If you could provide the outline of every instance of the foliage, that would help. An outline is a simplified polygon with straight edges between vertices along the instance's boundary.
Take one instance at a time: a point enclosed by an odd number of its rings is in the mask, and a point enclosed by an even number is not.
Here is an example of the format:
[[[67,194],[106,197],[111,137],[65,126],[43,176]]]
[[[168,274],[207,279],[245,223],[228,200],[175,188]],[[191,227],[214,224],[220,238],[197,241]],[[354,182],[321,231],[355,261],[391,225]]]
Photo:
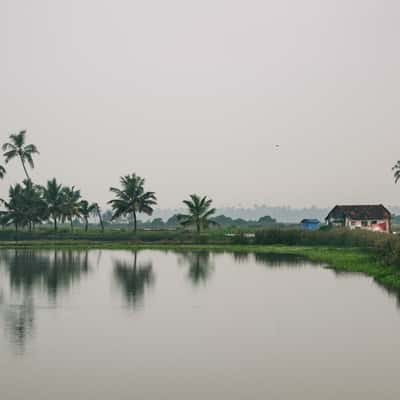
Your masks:
[[[313,231],[289,230],[270,229],[255,232],[254,244],[261,245],[274,245],[278,244],[282,245],[301,246],[324,246],[361,248],[373,251],[382,261],[388,264],[400,266],[400,238],[396,235],[389,235],[384,233],[363,231],[363,230],[354,231],[346,229],[336,229]]]
[[[15,158],[19,158],[21,162],[23,168],[27,179],[30,179],[26,167],[26,162],[32,169],[34,168],[33,155],[39,153],[39,152],[36,146],[32,144],[25,144],[26,138],[26,131],[24,130],[16,134],[11,134],[9,137],[10,141],[3,144],[2,149],[4,152],[5,162],[7,163],[11,160]]]
[[[189,214],[182,214],[178,215],[178,220],[182,226],[195,226],[198,234],[200,233],[202,229],[207,229],[209,225],[216,225],[216,222],[209,218],[216,212],[216,208],[211,208],[212,200],[207,198],[207,196],[201,197],[196,194],[192,194],[188,200],[184,200],[183,203],[187,206]]]
[[[6,210],[7,211],[2,211],[2,225],[8,225],[13,224],[18,231],[18,227],[26,222],[25,215],[25,206],[23,203],[23,198],[22,194],[23,188],[19,183],[14,186],[10,186],[9,191],[9,200],[7,201],[2,200],[2,202]]]
[[[111,206],[113,211],[112,220],[113,220],[122,216],[132,216],[134,225],[134,231],[136,234],[137,228],[137,213],[144,213],[150,216],[153,212],[153,206],[157,204],[156,197],[154,192],[145,192],[144,187],[145,179],[133,173],[132,175],[126,175],[120,178],[122,189],[111,187],[110,191],[114,193],[116,197],[108,202]]]
[[[80,217],[80,205],[81,195],[79,190],[76,190],[74,186],[71,187],[64,187],[61,194],[62,198],[62,205],[61,209],[62,221],[68,220],[70,222],[71,230],[73,230],[73,217]]]
[[[394,177],[395,183],[399,183],[398,182],[400,179],[400,159],[392,168],[393,174],[394,172]]]
[[[9,192],[9,201],[2,201],[6,210],[1,213],[3,225],[14,225],[16,230],[22,226],[28,226],[31,231],[34,224],[42,222],[46,217],[46,208],[41,196],[41,190],[39,186],[35,185],[29,180],[25,180],[22,185],[18,184],[10,187]]]
[[[277,220],[269,216],[264,216],[258,219],[257,221],[247,220],[241,218],[233,219],[224,215],[219,215],[211,219],[219,226],[226,227],[247,227],[256,228],[269,227],[277,224]]]
[[[87,222],[87,216],[84,204],[85,200],[80,200],[80,191],[73,188],[63,187],[55,178],[48,181],[45,187],[33,184],[31,180],[26,180],[21,184],[10,186],[8,200],[1,200],[4,210],[0,212],[0,221],[3,226],[13,225],[17,232],[20,228],[27,227],[30,232],[36,225],[40,226],[47,222],[52,221],[54,225],[54,231],[58,230],[58,222],[69,220],[72,231],[73,225],[73,218],[83,218]],[[95,213],[100,212],[99,206],[95,203],[88,205],[89,213]]]
[[[99,205],[96,201],[94,204],[93,202],[91,206],[93,209],[93,213],[98,217],[102,232],[104,232],[104,225],[101,210]]]
[[[52,178],[54,179],[48,181],[46,185],[43,189],[43,197],[45,202],[47,206],[48,212],[53,220],[54,226],[54,230],[57,231],[57,225],[58,221],[62,216],[63,211],[64,207],[63,202],[64,201],[63,194],[63,190],[62,185],[57,182],[56,178]]]
[[[88,230],[89,219],[90,215],[96,212],[96,208],[99,206],[95,203],[89,204],[90,203],[86,200],[81,200],[78,204],[78,215],[80,216],[84,219],[85,225],[85,232],[89,231]]]

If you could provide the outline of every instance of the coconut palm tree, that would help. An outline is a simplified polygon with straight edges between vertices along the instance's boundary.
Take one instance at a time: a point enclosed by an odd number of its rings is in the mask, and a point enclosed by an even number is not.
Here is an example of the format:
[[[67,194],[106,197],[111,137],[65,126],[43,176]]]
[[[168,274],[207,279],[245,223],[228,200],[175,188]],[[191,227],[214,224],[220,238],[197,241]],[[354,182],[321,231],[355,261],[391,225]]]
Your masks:
[[[73,217],[80,217],[80,203],[81,195],[79,190],[75,190],[74,186],[70,187],[64,187],[62,190],[63,199],[62,212],[62,221],[69,220],[71,228],[71,231],[73,231]]]
[[[210,225],[216,225],[216,223],[209,219],[216,212],[216,208],[211,208],[212,200],[207,198],[207,196],[201,197],[193,193],[188,200],[184,200],[183,203],[187,206],[189,213],[187,214],[182,214],[178,215],[178,219],[181,225],[186,226],[195,225],[197,233],[201,233],[201,229],[206,229]]]
[[[1,201],[6,210],[1,212],[2,218],[2,222],[6,225],[13,224],[17,233],[19,227],[27,224],[26,210],[26,206],[23,197],[23,187],[19,184],[9,187],[9,201],[1,200]]]
[[[44,220],[48,218],[47,207],[42,197],[42,189],[40,186],[33,184],[31,180],[27,179],[23,181],[22,194],[22,200],[25,211],[24,211],[30,232],[36,223],[40,223]]]
[[[0,166],[0,179],[3,179],[6,173],[6,169],[1,165]]]
[[[92,205],[94,208],[93,210],[94,212],[97,216],[98,217],[102,232],[104,232],[104,225],[102,216],[99,204],[97,202],[92,204]]]
[[[392,168],[393,172],[394,170],[394,175],[395,183],[397,183],[400,179],[400,159]]]
[[[3,144],[2,149],[4,152],[5,162],[7,163],[11,160],[15,158],[19,158],[22,164],[27,179],[30,179],[26,167],[26,161],[33,170],[34,164],[32,156],[35,154],[39,154],[39,152],[35,145],[31,144],[25,144],[26,136],[26,131],[24,130],[16,134],[12,134],[9,136],[10,142]]]
[[[2,218],[2,223],[5,225],[13,224],[17,231],[19,226],[28,226],[30,232],[35,224],[40,222],[47,218],[47,208],[41,196],[41,188],[38,186],[33,184],[32,181],[26,179],[22,185],[18,184],[9,188],[9,197],[8,201],[1,200],[6,209],[6,211],[1,212]]]
[[[48,212],[53,220],[54,226],[54,230],[57,231],[57,224],[58,220],[62,217],[64,198],[63,188],[61,184],[58,184],[54,177],[53,179],[48,181],[46,185],[43,189],[43,198],[47,206]]]
[[[116,198],[107,202],[111,205],[113,212],[112,220],[113,220],[122,216],[131,216],[133,219],[134,227],[134,231],[136,234],[137,226],[137,213],[144,213],[150,216],[153,212],[153,206],[157,204],[156,196],[154,192],[145,192],[144,187],[145,180],[135,174],[122,176],[120,180],[122,186],[122,190],[111,186],[110,191],[116,195]]]
[[[88,220],[91,214],[92,214],[97,211],[96,210],[97,203],[95,203],[89,204],[89,202],[85,200],[81,200],[79,203],[79,215],[84,219],[85,225],[85,232],[89,231],[88,230]]]

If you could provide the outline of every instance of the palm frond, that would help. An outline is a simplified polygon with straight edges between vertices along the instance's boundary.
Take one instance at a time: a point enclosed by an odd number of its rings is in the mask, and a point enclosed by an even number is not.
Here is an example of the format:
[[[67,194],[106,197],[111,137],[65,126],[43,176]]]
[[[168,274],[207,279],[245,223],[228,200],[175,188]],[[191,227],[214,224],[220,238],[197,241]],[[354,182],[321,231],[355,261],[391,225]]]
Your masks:
[[[188,207],[189,214],[179,217],[178,215],[178,221],[184,226],[191,225],[195,225],[199,233],[201,227],[207,228],[209,224],[213,224],[213,222],[209,221],[209,217],[216,212],[215,208],[209,209],[213,201],[205,196],[202,197],[196,194],[191,194],[187,200],[183,200],[183,203]]]
[[[7,143],[9,142],[5,143],[2,145],[2,149],[3,151],[12,150],[16,150],[16,147],[11,143]]]
[[[216,209],[214,208],[211,209],[205,212],[202,216],[202,218],[205,218],[206,219],[212,215],[216,213]]]
[[[111,205],[113,212],[112,220],[123,216],[139,213],[145,213],[149,215],[153,213],[153,206],[157,204],[157,200],[154,192],[144,192],[144,184],[145,180],[139,176],[133,173],[133,174],[120,177],[121,188],[111,187],[110,191],[115,194],[115,198],[107,202]]]
[[[18,156],[18,154],[17,150],[8,150],[10,151],[6,151],[3,155],[5,159],[6,164],[11,160],[16,157]]]
[[[28,163],[32,169],[34,168],[34,164],[31,154],[27,153],[23,155],[23,157]]]
[[[400,179],[400,160],[392,167],[392,171],[394,171],[395,184],[396,182],[397,184]]]
[[[34,144],[29,144],[24,147],[24,151],[27,153],[32,154],[39,154],[39,152],[37,148]]]

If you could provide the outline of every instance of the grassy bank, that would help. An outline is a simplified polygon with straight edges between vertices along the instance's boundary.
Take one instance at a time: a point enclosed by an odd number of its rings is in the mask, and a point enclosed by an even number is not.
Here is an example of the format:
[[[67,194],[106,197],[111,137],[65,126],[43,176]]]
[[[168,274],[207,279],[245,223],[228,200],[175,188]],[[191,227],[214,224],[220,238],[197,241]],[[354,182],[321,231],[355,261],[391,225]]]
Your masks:
[[[68,241],[102,242],[130,243],[134,241],[138,243],[190,244],[193,243],[230,243],[230,238],[225,234],[232,231],[225,229],[213,229],[199,235],[192,231],[188,231],[180,229],[176,230],[138,230],[135,235],[131,229],[107,229],[103,232],[100,230],[90,230],[86,232],[82,229],[76,229],[72,232],[68,229],[61,229],[55,233],[53,229],[41,228],[31,232],[26,230],[17,232],[9,229],[5,230],[0,230],[0,242],[35,242],[48,241],[53,242]]]

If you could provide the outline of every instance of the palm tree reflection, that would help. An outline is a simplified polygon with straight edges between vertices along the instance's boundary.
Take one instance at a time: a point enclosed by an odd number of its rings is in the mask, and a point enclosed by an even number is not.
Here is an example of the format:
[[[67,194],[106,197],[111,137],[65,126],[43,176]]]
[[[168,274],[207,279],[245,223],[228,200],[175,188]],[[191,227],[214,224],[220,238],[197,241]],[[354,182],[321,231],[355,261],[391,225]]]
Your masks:
[[[201,251],[197,252],[190,252],[180,253],[178,261],[181,265],[189,265],[188,277],[194,286],[197,286],[201,284],[205,284],[209,280],[211,276],[214,271],[214,264],[211,258],[210,252],[205,251]]]
[[[310,263],[306,258],[296,255],[291,254],[267,253],[255,253],[254,255],[256,263],[264,265],[271,267],[280,267],[285,266],[298,267],[303,266]]]
[[[69,289],[75,282],[81,278],[82,274],[87,274],[90,269],[88,258],[88,251],[83,252],[68,250],[55,250],[52,252],[43,252],[32,250],[17,250],[14,252],[5,252],[0,254],[0,260],[4,263],[9,274],[11,291],[15,292],[32,293],[35,289],[41,292],[45,289],[51,301],[55,301],[60,291]]]
[[[3,292],[0,301],[0,310],[3,316],[6,334],[19,351],[24,352],[26,339],[33,336],[35,316],[35,296],[46,292],[50,302],[55,303],[60,292],[69,289],[83,274],[87,274],[90,269],[88,257],[88,251],[82,252],[69,250],[39,251],[22,249],[24,250],[6,251],[0,253],[0,261],[4,266],[9,278],[9,293],[7,297]]]
[[[34,327],[34,305],[32,297],[28,296],[23,298],[22,303],[10,305],[4,309],[4,324],[5,332],[11,343],[15,348],[17,353],[24,353],[26,345],[27,339],[33,335]]]
[[[114,260],[114,277],[116,282],[121,289],[128,305],[135,307],[141,304],[145,291],[146,287],[149,287],[153,285],[155,281],[155,277],[151,261],[142,262],[138,263],[137,257],[139,252],[135,251],[134,250],[132,263],[124,260]]]
[[[251,253],[243,251],[239,251],[241,252],[233,252],[232,254],[235,261],[235,262],[240,263],[247,263],[249,260]]]

